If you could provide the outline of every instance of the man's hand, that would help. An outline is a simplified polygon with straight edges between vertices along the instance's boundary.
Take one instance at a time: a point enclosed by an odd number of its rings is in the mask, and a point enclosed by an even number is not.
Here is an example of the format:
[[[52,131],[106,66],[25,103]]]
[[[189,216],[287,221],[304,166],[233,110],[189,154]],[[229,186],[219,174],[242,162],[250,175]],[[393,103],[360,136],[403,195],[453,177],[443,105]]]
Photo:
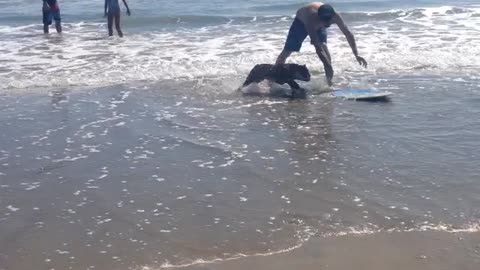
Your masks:
[[[334,72],[333,68],[330,63],[324,62],[324,67],[325,71],[326,79],[327,82],[330,87],[333,85],[333,80]]]
[[[131,16],[131,13],[129,9],[127,9],[127,15],[130,16]]]
[[[328,78],[327,76],[327,82],[329,87],[333,87],[331,86],[333,85],[332,78]]]
[[[364,67],[367,68],[368,64],[366,60],[363,58],[359,56],[356,56],[356,58],[359,64]]]

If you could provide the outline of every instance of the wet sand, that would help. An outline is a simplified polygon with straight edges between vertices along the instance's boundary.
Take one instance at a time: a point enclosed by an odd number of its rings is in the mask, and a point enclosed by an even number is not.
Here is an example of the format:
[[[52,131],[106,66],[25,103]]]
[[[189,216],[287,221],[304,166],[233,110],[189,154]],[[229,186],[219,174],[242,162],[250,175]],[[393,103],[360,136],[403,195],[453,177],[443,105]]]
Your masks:
[[[246,97],[232,93],[212,93],[187,82],[167,81],[152,85],[139,84],[75,90],[59,89],[0,95],[0,270],[45,269],[156,269],[168,266],[181,267],[196,261],[225,260],[229,262],[200,266],[209,269],[238,269],[250,266],[259,269],[285,269],[296,264],[299,268],[354,269],[474,269],[478,261],[479,187],[478,119],[470,117],[479,112],[478,101],[470,96],[478,91],[477,82],[434,78],[378,78],[380,87],[398,87],[390,102],[365,103],[327,98],[313,88],[305,99]],[[243,255],[273,254],[235,260]],[[355,236],[356,231],[367,232],[367,236]],[[460,231],[471,231],[471,234],[449,234]]]
[[[477,270],[480,266],[480,233],[473,234],[436,232],[404,232],[388,233],[384,232],[371,235],[354,235],[330,237],[313,239],[301,247],[291,252],[268,256],[255,256],[229,261],[200,265],[184,268],[190,270],[221,270],[225,269],[234,270],[250,269],[279,270],[301,269],[308,270],[312,269],[339,270],[351,269],[366,270],[408,270]]]

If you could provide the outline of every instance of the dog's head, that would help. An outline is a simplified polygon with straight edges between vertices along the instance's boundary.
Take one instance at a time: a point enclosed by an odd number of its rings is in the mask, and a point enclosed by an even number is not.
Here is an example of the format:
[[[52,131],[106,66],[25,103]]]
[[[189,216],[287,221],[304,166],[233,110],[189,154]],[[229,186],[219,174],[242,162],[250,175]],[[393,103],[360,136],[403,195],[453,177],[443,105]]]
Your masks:
[[[293,75],[295,80],[306,81],[310,81],[311,74],[306,66],[306,65],[293,64],[289,64],[289,70]]]

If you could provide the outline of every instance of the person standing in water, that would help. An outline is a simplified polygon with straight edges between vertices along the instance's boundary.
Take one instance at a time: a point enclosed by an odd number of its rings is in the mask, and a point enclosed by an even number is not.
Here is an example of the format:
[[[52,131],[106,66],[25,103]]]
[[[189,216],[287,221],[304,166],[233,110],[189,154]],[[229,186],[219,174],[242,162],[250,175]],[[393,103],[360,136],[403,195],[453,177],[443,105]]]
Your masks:
[[[42,9],[43,17],[44,33],[47,34],[49,33],[49,27],[52,23],[53,18],[54,19],[57,33],[61,33],[62,31],[61,22],[60,9],[57,0],[43,0],[43,5]]]
[[[327,45],[327,30],[332,24],[336,24],[345,36],[349,44],[356,59],[360,65],[367,67],[367,63],[365,59],[359,56],[354,36],[350,31],[339,14],[330,5],[317,2],[306,5],[297,11],[296,16],[290,28],[284,48],[276,60],[276,64],[284,64],[291,53],[300,51],[303,42],[307,36],[310,36],[311,42],[315,49],[317,54],[324,66],[328,86],[332,86],[332,81],[334,73],[330,54]]]
[[[119,3],[119,0],[105,0],[105,17],[108,17],[108,26],[109,36],[113,36],[113,23],[115,20],[115,26],[119,36],[123,38],[123,33],[121,30],[120,23],[121,11]],[[122,0],[124,4],[127,9],[127,15],[130,16],[131,14],[130,10],[126,1],[127,0]]]

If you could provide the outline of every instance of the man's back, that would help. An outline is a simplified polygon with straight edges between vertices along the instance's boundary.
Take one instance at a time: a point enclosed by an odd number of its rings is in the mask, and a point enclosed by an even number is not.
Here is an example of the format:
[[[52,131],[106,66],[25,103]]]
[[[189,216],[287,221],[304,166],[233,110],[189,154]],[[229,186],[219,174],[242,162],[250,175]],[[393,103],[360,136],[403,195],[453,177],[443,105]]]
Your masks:
[[[300,21],[306,25],[309,24],[315,24],[315,26],[319,27],[323,26],[321,21],[319,20],[317,15],[318,11],[318,9],[325,3],[317,2],[313,2],[301,8],[297,11],[296,16]]]

